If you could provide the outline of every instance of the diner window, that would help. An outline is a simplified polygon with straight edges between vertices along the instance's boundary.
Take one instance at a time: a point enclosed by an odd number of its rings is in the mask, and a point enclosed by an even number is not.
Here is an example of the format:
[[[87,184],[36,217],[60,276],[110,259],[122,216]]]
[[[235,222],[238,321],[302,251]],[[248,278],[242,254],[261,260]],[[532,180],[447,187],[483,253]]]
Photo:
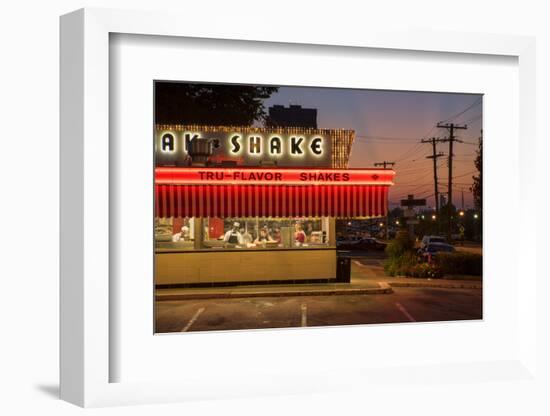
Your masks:
[[[158,249],[164,249],[168,250],[172,249],[179,250],[194,250],[195,218],[155,218],[155,247]]]
[[[155,223],[155,248],[160,251],[174,251],[252,249],[282,249],[323,248],[329,246],[329,218],[263,218],[257,217],[235,218],[211,218],[156,218]],[[200,232],[202,226],[202,236]]]
[[[250,249],[307,248],[326,247],[328,243],[328,218],[264,218],[255,217],[251,218],[208,218],[204,220],[207,231],[204,236],[203,243],[204,248],[225,249]]]

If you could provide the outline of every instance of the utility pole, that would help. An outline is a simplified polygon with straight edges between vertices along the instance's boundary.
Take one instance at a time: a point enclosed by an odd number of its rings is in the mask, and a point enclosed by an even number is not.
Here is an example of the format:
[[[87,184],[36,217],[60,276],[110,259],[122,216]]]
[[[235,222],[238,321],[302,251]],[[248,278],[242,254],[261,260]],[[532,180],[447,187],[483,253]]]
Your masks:
[[[425,156],[429,159],[433,159],[434,183],[435,206],[436,212],[436,221],[438,233],[440,228],[439,201],[438,183],[437,174],[437,158],[445,156],[442,152],[436,153],[436,143],[441,141],[433,136],[431,139],[422,139],[421,143],[432,143],[432,152],[433,152],[431,156]]]
[[[456,129],[461,129],[466,130],[468,125],[461,125],[453,123],[438,123],[437,126],[439,128],[444,128],[448,129],[449,133],[449,137],[445,139],[441,139],[440,141],[445,142],[449,142],[448,169],[449,167],[448,178],[448,194],[447,207],[448,221],[447,238],[449,242],[451,242],[452,232],[452,220],[451,216],[452,212],[451,210],[452,202],[452,172],[453,150],[453,146],[454,142],[462,142],[461,140],[457,139],[454,134]]]
[[[393,169],[393,167],[395,164],[395,162],[383,161],[382,162],[378,162],[374,163],[375,168],[376,167],[383,166],[383,169],[387,169],[387,166],[391,166]],[[387,212],[386,215],[386,234],[386,240],[390,239],[389,238],[389,212]]]

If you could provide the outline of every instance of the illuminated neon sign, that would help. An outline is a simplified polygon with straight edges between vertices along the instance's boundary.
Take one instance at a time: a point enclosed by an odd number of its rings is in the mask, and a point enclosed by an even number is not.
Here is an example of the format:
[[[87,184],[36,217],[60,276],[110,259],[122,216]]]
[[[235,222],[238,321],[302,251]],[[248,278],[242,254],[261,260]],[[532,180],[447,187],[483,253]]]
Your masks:
[[[244,151],[251,155],[261,155],[265,152],[271,155],[281,155],[287,153],[293,156],[301,156],[309,152],[313,155],[322,156],[324,149],[324,138],[321,136],[314,136],[310,138],[299,135],[291,135],[287,137],[280,135],[273,135],[266,140],[262,135],[254,134],[246,136],[239,134],[234,134],[229,136],[229,152],[233,154],[237,155]],[[178,152],[177,136],[173,133],[167,132],[161,135],[159,146],[161,152],[166,153]],[[202,137],[200,134],[187,132],[183,134],[183,145],[181,151],[186,154],[188,150],[188,146],[190,141],[196,138]]]
[[[155,169],[155,184],[187,185],[225,185],[229,184],[242,185],[257,185],[270,184],[293,185],[393,185],[393,178],[396,173],[392,170],[368,169],[309,169],[305,171],[301,169],[231,168],[176,168],[160,167]]]
[[[321,134],[315,134],[309,131],[290,133],[284,133],[263,129],[258,132],[247,130],[237,131],[181,131],[157,130],[155,146],[157,166],[177,165],[184,162],[188,156],[188,148],[191,141],[198,138],[217,139],[219,146],[215,149],[211,159],[215,161],[222,161],[235,160],[241,165],[258,165],[259,161],[273,161],[282,166],[330,166],[331,156],[331,150],[330,139]]]
[[[286,146],[286,152],[293,156],[301,156],[308,152],[317,156],[322,156],[324,150],[323,145],[324,139],[320,136],[311,137],[308,141],[304,136],[289,136],[285,147],[282,135],[274,135],[270,137],[265,142],[261,135],[249,135],[247,144],[240,134],[231,135],[230,142],[230,153],[238,155],[245,149],[250,154],[261,154],[265,151],[271,155],[280,155],[284,154]],[[265,143],[267,149],[263,149],[262,143]]]

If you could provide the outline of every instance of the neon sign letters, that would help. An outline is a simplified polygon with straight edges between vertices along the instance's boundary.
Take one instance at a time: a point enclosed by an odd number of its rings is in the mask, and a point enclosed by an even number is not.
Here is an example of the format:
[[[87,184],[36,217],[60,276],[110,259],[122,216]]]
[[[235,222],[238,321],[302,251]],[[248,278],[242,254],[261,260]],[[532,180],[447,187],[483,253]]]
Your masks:
[[[188,132],[184,132],[179,142],[176,133],[170,132],[165,132],[160,136],[159,149],[162,153],[172,153],[180,151],[186,155],[188,147],[190,141],[196,138],[219,138],[222,146],[227,146],[230,154],[235,155],[239,155],[244,152],[252,156],[254,155],[261,156],[266,154],[270,156],[278,156],[289,155],[293,157],[300,157],[308,154],[314,156],[322,156],[325,150],[324,139],[322,136],[288,135],[274,134],[267,137],[260,134],[239,134],[241,133],[228,134],[221,138],[216,134],[209,133],[205,134]]]
[[[229,184],[244,185],[278,184],[283,185],[327,185],[393,185],[393,179],[395,174],[394,170],[366,169],[307,169],[309,170],[286,168],[267,169],[263,168],[180,168],[158,167],[155,171],[155,184],[190,185],[225,185]]]

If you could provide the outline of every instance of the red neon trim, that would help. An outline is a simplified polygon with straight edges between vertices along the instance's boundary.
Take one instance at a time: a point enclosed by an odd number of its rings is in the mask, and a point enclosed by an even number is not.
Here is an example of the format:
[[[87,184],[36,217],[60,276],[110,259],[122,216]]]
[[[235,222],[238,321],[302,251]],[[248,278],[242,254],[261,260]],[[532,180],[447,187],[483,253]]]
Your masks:
[[[160,167],[155,169],[155,182],[158,186],[162,184],[171,185],[306,185],[382,185],[391,186],[396,172],[392,170],[370,169],[315,169],[269,168],[198,168],[194,167],[184,168]]]

